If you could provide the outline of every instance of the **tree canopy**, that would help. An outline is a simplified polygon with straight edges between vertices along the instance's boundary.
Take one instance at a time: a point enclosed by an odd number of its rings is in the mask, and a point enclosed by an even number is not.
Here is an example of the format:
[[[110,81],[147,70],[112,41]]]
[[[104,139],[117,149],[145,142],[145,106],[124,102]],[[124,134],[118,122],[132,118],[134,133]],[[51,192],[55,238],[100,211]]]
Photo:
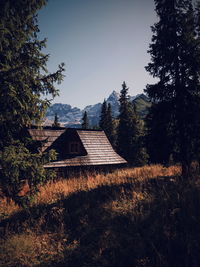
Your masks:
[[[169,114],[167,120],[160,123],[165,123],[164,129],[170,132],[170,146],[172,145],[172,154],[178,154],[178,159],[181,163],[184,176],[187,176],[192,161],[198,156],[194,154],[194,148],[199,142],[200,125],[198,113],[200,106],[199,80],[200,68],[199,10],[194,8],[192,0],[167,0],[161,1],[155,0],[156,11],[159,21],[152,26],[153,36],[149,51],[151,57],[151,61],[146,68],[151,75],[158,78],[158,83],[151,85],[147,85],[146,91],[151,99],[154,103],[154,111],[156,106],[160,106],[160,110],[166,108],[164,112]],[[153,116],[152,119],[155,120],[157,116]]]
[[[53,84],[61,82],[63,78],[64,64],[60,65],[55,73],[49,73],[47,69],[47,63],[50,56],[42,52],[46,45],[46,40],[38,40],[39,29],[37,21],[37,12],[48,2],[44,0],[1,0],[0,3],[0,162],[1,168],[0,179],[1,187],[5,194],[19,201],[19,197],[18,193],[25,178],[28,183],[30,194],[36,191],[36,186],[47,177],[44,169],[43,164],[51,159],[55,159],[55,153],[51,152],[41,155],[41,153],[34,153],[29,149],[31,140],[24,133],[24,129],[34,123],[36,124],[43,117],[51,99],[58,95],[58,91]]]
[[[119,98],[120,105],[119,112],[120,110],[119,118],[119,122],[117,134],[117,149],[120,155],[124,157],[128,162],[133,163],[135,158],[134,149],[134,147],[136,139],[135,139],[137,134],[136,119],[136,115],[132,104],[130,101],[128,94],[128,88],[125,82],[123,82],[122,87],[120,94],[120,100]]]
[[[100,117],[99,126],[104,131],[112,145],[115,146],[115,130],[113,118],[112,113],[112,108],[110,103],[107,104],[106,100],[104,100],[103,104],[102,104]]]
[[[59,127],[60,127],[59,119],[57,114],[56,112],[54,119],[54,123],[53,121],[52,127],[56,128]]]
[[[0,149],[9,144],[12,140],[20,138],[20,131],[25,127],[31,125],[34,121],[37,122],[44,114],[46,108],[50,103],[47,97],[53,98],[58,94],[58,90],[54,86],[55,82],[61,82],[63,75],[63,64],[60,65],[58,70],[54,73],[49,73],[47,69],[47,62],[50,57],[42,52],[46,45],[46,40],[39,40],[38,37],[39,30],[37,22],[37,11],[46,4],[46,0],[2,0],[0,3],[0,86]]]
[[[87,112],[85,111],[83,115],[82,122],[82,129],[88,129],[89,127],[89,122]]]

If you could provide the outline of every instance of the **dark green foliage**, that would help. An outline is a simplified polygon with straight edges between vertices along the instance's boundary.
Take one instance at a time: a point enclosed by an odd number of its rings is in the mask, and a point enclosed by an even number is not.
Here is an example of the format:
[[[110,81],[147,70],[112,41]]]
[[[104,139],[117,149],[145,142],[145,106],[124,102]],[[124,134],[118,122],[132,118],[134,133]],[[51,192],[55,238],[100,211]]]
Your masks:
[[[133,141],[133,137],[134,133],[132,133],[132,129],[131,128],[132,124],[132,120],[133,110],[131,105],[129,101],[129,98],[127,94],[128,93],[128,89],[125,83],[123,81],[121,93],[119,101],[120,101],[120,106],[119,111],[120,111],[118,128],[117,131],[117,152],[127,160],[130,160],[133,153],[132,149],[133,149],[132,145]]]
[[[144,119],[147,115],[150,107],[151,107],[151,101],[149,101],[148,97],[146,95],[142,94],[141,95],[134,99],[133,102],[136,108],[137,112],[138,115],[140,119]]]
[[[0,5],[0,149],[10,144],[13,140],[21,138],[20,131],[26,126],[31,125],[33,121],[37,122],[44,114],[46,107],[50,104],[47,98],[41,98],[42,95],[54,97],[58,94],[58,90],[54,86],[54,82],[60,82],[62,78],[63,65],[60,65],[58,71],[54,73],[48,73],[46,66],[49,56],[42,53],[41,50],[46,46],[46,40],[39,41],[37,36],[39,29],[37,23],[37,18],[36,14],[39,9],[46,4],[46,0],[1,0]]]
[[[116,137],[115,129],[114,124],[112,113],[112,108],[110,103],[108,104],[107,113],[107,129],[106,127],[105,132],[109,140],[114,147],[115,147]]]
[[[138,137],[139,135],[137,125],[137,119],[133,104],[130,102],[128,94],[128,89],[125,82],[123,82],[122,87],[121,93],[119,101],[120,101],[120,109],[119,122],[117,136],[117,149],[119,154],[126,159],[129,163],[137,165],[136,161],[138,154],[137,156],[138,149],[137,151],[138,145]]]
[[[107,101],[106,103],[105,99],[102,105],[100,118],[99,125],[99,126],[105,133],[109,140],[113,146],[114,147],[115,147],[115,143],[116,137],[115,131],[114,122],[112,114],[112,108],[110,102],[107,106]]]
[[[98,125],[95,125],[91,128],[95,130],[100,130],[100,127]]]
[[[42,49],[46,46],[46,40],[39,40],[37,36],[39,32],[37,20],[37,11],[45,5],[47,1],[43,0],[1,0],[0,3],[0,138],[1,164],[2,168],[1,175],[1,179],[4,190],[6,194],[16,200],[16,195],[22,180],[27,180],[31,189],[30,193],[35,190],[38,182],[44,180],[45,171],[42,166],[44,162],[43,157],[39,154],[31,154],[28,148],[32,146],[24,133],[24,129],[33,123],[37,124],[41,119],[45,113],[46,109],[50,102],[47,97],[54,97],[58,94],[58,90],[54,86],[55,82],[61,82],[63,75],[62,73],[64,64],[60,65],[58,70],[54,73],[49,73],[46,67],[49,56],[42,53]],[[45,157],[52,159],[51,153]]]
[[[82,119],[83,123],[82,121],[82,129],[88,129],[89,127],[89,122],[87,114],[87,112],[85,111]]]
[[[101,108],[101,111],[99,123],[99,127],[104,130],[106,128],[107,124],[107,103],[105,99],[104,100],[104,101]]]
[[[32,196],[37,192],[37,185],[44,183],[48,179],[54,178],[54,173],[50,173],[43,168],[43,164],[56,159],[56,154],[54,150],[52,150],[48,153],[40,154],[36,153],[34,154],[29,151],[21,142],[17,142],[5,148],[0,153],[0,166],[3,168],[0,171],[0,186],[4,194],[8,197],[12,198],[14,201],[23,206],[27,205],[30,201]],[[26,184],[28,187],[27,192],[23,192],[23,186]]]
[[[58,118],[57,113],[55,114],[54,123],[53,122],[52,127],[56,128],[59,127],[60,127],[60,123],[58,122]]]
[[[155,102],[151,112],[152,120],[152,124],[156,125],[157,115],[155,111],[158,106],[158,114],[168,113],[162,122],[162,130],[163,136],[159,138],[158,142],[162,143],[162,139],[166,134],[165,140],[169,147],[170,151],[162,151],[161,155],[172,153],[178,155],[177,160],[181,161],[182,167],[183,175],[187,176],[190,169],[191,162],[199,157],[193,148],[199,145],[199,139],[200,127],[199,119],[200,97],[199,92],[200,86],[199,82],[200,66],[200,50],[199,27],[199,16],[193,9],[192,0],[171,0],[159,1],[155,0],[156,10],[159,20],[152,28],[153,33],[152,42],[150,45],[151,62],[146,68],[153,76],[158,78],[159,80],[156,84],[147,86],[146,91],[151,100]],[[159,149],[165,149],[164,145]],[[155,142],[152,146],[157,144]]]
[[[134,151],[135,155],[135,162],[134,160],[135,165],[140,166],[142,166],[148,163],[149,161],[149,156],[146,145],[146,129],[145,124],[143,120],[139,119],[139,115],[138,117],[137,112],[136,110],[136,124],[138,135],[136,139],[137,142],[136,142]]]
[[[170,159],[174,153],[173,150],[174,145],[173,147],[172,140],[173,142],[172,133],[173,129],[172,125],[169,124],[171,120],[169,116],[170,116],[170,112],[165,112],[170,109],[167,102],[166,103],[162,102],[160,105],[160,103],[152,105],[150,111],[145,120],[147,130],[146,131],[146,139],[147,149],[150,159],[151,163],[160,163],[165,165],[169,163]]]

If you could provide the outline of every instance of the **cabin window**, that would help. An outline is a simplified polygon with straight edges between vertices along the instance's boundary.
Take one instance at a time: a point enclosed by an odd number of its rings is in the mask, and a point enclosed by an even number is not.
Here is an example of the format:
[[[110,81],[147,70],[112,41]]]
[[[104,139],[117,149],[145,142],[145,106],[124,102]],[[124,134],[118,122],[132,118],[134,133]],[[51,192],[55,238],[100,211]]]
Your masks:
[[[80,144],[77,142],[71,142],[69,145],[69,152],[72,154],[79,154],[80,152]]]

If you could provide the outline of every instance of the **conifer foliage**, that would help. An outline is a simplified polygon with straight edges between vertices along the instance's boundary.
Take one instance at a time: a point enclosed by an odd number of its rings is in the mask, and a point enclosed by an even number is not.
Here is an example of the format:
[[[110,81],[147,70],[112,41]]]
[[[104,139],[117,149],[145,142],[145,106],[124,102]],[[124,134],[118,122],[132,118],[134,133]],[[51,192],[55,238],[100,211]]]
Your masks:
[[[46,66],[49,56],[42,53],[41,50],[46,46],[46,40],[39,40],[37,36],[39,29],[37,23],[37,11],[46,4],[46,0],[1,0],[0,3],[0,63],[0,143],[0,149],[6,145],[9,145],[11,141],[20,137],[20,130],[29,125],[34,121],[38,121],[44,114],[45,109],[49,103],[48,99],[40,97],[48,95],[55,97],[59,92],[54,86],[54,82],[60,82],[63,77],[62,73],[64,65],[60,65],[58,70],[54,73],[49,73]]]
[[[55,153],[43,155],[39,154],[32,154],[28,149],[30,141],[24,134],[24,128],[30,126],[33,122],[37,122],[42,118],[49,103],[48,96],[52,98],[58,94],[58,90],[54,86],[55,82],[61,82],[63,76],[64,64],[61,64],[55,73],[49,73],[46,66],[49,56],[42,53],[42,49],[46,46],[46,40],[39,40],[38,37],[39,30],[37,22],[37,11],[43,7],[47,1],[43,0],[1,0],[0,3],[0,152],[0,163],[1,167],[0,180],[1,186],[6,194],[16,200],[21,185],[24,179],[28,180],[30,192],[34,191],[36,184],[43,180],[45,173],[43,166],[44,162],[55,158]]]
[[[115,146],[115,132],[114,121],[112,115],[112,108],[110,103],[109,102],[107,106],[107,103],[105,99],[102,105],[100,117],[99,126],[104,131],[114,148]]]
[[[56,112],[54,119],[54,124],[53,122],[52,127],[56,128],[59,127],[60,127],[60,125],[57,113]]]
[[[119,102],[120,100],[120,105],[119,112],[120,110],[119,118],[119,122],[117,136],[117,147],[118,153],[122,156],[130,163],[135,163],[136,155],[135,150],[137,141],[138,133],[136,118],[136,116],[133,105],[130,101],[128,94],[128,87],[127,87],[125,82],[123,82]]]
[[[101,108],[101,111],[99,123],[99,127],[104,130],[105,130],[105,127],[106,129],[108,123],[107,118],[107,103],[105,99],[104,100],[104,101]]]
[[[159,110],[166,108],[164,112],[169,114],[167,116],[167,121],[163,121],[163,127],[167,132],[167,136],[170,137],[170,143],[168,143],[171,148],[171,152],[173,156],[178,155],[177,160],[181,162],[182,166],[183,175],[188,176],[192,160],[196,159],[198,156],[195,152],[194,147],[199,146],[199,141],[200,125],[199,121],[200,95],[199,77],[200,71],[200,53],[199,18],[198,9],[195,11],[192,0],[165,0],[163,1],[155,0],[156,12],[158,16],[159,20],[152,28],[153,33],[152,42],[150,45],[151,63],[145,68],[154,76],[160,80],[155,84],[147,86],[146,91],[151,99],[154,103],[154,111],[156,106],[160,106]],[[156,121],[156,116],[152,116],[152,120]]]
[[[89,122],[87,112],[85,111],[82,119],[83,123],[82,121],[82,129],[88,129],[89,127]]]
[[[107,123],[108,121],[106,132],[107,135],[109,140],[115,149],[116,143],[116,132],[115,128],[114,121],[112,114],[112,107],[110,103],[108,103],[107,112]]]
[[[173,146],[172,141],[173,143],[172,132],[172,125],[170,125],[170,112],[167,112],[171,109],[170,108],[167,103],[154,103],[151,107],[149,114],[147,115],[145,119],[146,127],[146,143],[147,149],[151,163],[156,164],[154,163],[159,163],[165,165],[169,163],[170,159],[172,156]]]

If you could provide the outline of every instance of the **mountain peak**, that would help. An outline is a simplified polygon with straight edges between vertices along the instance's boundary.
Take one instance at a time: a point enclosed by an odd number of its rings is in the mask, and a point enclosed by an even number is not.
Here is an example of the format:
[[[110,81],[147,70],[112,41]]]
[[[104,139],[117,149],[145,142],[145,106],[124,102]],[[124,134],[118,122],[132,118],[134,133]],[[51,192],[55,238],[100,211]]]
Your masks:
[[[119,93],[117,91],[113,90],[114,91],[110,94],[113,95],[119,95]]]
[[[117,102],[119,99],[120,94],[114,90],[113,91],[109,96],[106,101],[109,102],[114,102],[112,101]]]
[[[69,127],[69,125],[76,125],[80,126],[84,110],[85,111],[87,111],[89,120],[91,125],[91,126],[96,125],[98,125],[99,121],[99,115],[100,117],[102,103],[98,103],[93,105],[86,106],[83,110],[80,110],[80,109],[67,104],[56,103],[49,107],[46,113],[46,118],[47,118],[53,123],[56,112],[57,114],[60,122]],[[139,94],[133,97],[130,97],[130,100],[135,102],[137,106],[137,108],[142,118],[143,117],[147,114],[147,109],[146,107],[151,105],[149,100],[147,96],[143,94]],[[112,109],[112,113],[115,118],[119,115],[119,105],[120,105],[119,101],[120,93],[114,90],[109,96],[106,100],[107,104],[111,104]]]

